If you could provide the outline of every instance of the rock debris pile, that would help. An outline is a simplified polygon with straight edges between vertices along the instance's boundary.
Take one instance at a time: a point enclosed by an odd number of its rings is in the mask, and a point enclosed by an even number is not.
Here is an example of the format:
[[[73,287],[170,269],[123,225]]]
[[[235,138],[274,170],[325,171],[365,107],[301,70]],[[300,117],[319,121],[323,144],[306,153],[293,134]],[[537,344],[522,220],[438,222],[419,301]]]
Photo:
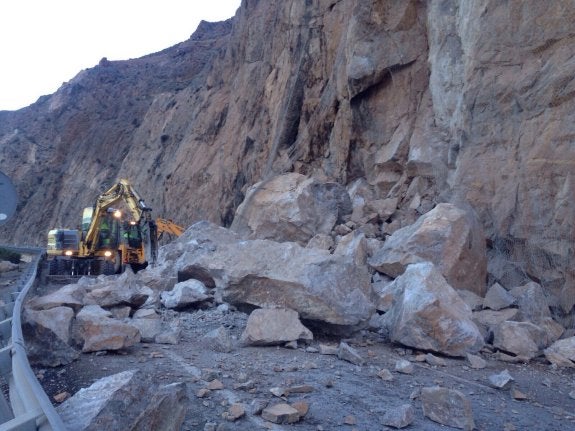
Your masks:
[[[413,223],[390,232],[379,227],[394,215],[392,203],[352,199],[347,189],[298,174],[287,174],[252,187],[229,230],[205,221],[192,225],[181,237],[161,249],[158,264],[136,274],[83,279],[47,295],[32,298],[26,305],[25,324],[31,361],[47,367],[69,364],[83,354],[94,352],[126,351],[142,342],[175,346],[187,337],[186,313],[192,310],[213,310],[221,315],[228,313],[250,314],[241,323],[241,336],[235,336],[224,325],[203,334],[199,342],[211,353],[227,355],[239,349],[274,345],[333,357],[362,369],[371,360],[346,339],[359,334],[380,342],[422,353],[396,360],[393,372],[383,367],[376,373],[382,381],[393,382],[397,374],[412,375],[418,362],[433,368],[447,367],[447,360],[464,360],[468,369],[484,370],[487,356],[514,364],[545,360],[554,367],[575,367],[575,338],[573,329],[566,329],[553,318],[546,293],[536,282],[518,286],[487,285],[489,278],[484,235],[472,213],[448,203],[437,204]],[[272,424],[304,423],[310,419],[310,401],[289,401],[289,395],[314,392],[311,386],[294,384],[269,389],[280,400],[247,404],[230,401],[221,417],[234,424],[255,417]],[[432,385],[424,387],[410,399],[421,401],[423,416],[437,423],[466,430],[476,429],[473,409],[466,394],[453,388]],[[410,402],[388,410],[380,421],[388,427],[407,428],[419,413]],[[201,400],[225,387],[216,375],[193,395]],[[490,386],[507,391],[513,379],[508,373],[489,377]],[[59,407],[62,413],[81,409],[82,390]],[[93,423],[107,423],[114,414],[103,408],[93,414]],[[185,404],[181,386],[173,386],[169,396],[178,406]],[[249,392],[255,388],[254,382],[243,378],[235,389]],[[111,378],[122,387],[135,378],[130,374]],[[185,417],[181,414],[166,429],[178,429]],[[146,413],[152,406],[134,403],[134,409]],[[138,429],[138,416],[123,429]],[[205,422],[204,430],[216,429],[216,423]],[[322,342],[322,336],[338,340],[335,344]],[[352,416],[345,422],[352,427],[356,419]],[[108,381],[94,384],[111,387]],[[161,412],[152,415],[161,422]],[[169,393],[164,386],[157,393]]]

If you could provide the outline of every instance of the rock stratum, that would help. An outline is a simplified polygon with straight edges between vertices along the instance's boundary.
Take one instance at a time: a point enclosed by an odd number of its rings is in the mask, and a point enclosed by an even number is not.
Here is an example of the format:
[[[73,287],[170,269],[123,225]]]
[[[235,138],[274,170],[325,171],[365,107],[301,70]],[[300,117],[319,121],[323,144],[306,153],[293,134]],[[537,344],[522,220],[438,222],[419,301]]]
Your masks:
[[[377,222],[384,234],[407,226],[439,204],[448,202],[475,214],[487,238],[488,276],[508,289],[534,280],[556,299],[551,306],[568,314],[575,303],[574,241],[575,237],[575,108],[575,6],[572,2],[527,0],[522,2],[434,0],[316,0],[305,2],[294,0],[243,1],[234,18],[220,23],[202,23],[190,39],[163,51],[127,61],[101,61],[96,67],[84,70],[51,95],[41,97],[35,104],[15,112],[0,111],[0,169],[14,180],[20,199],[15,219],[0,230],[2,241],[43,245],[48,228],[78,226],[82,207],[91,205],[98,194],[120,177],[129,178],[157,213],[187,225],[202,219],[229,227],[250,186],[260,182],[260,187],[279,174],[292,172],[347,186],[361,182],[366,208],[395,202],[388,217]]]

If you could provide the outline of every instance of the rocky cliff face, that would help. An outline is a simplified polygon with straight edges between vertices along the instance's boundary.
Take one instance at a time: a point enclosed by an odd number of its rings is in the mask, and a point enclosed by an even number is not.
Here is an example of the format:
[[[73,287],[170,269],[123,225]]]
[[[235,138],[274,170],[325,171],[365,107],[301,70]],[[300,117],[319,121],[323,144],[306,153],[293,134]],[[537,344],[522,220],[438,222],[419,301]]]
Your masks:
[[[452,202],[477,214],[489,239],[490,275],[509,287],[533,278],[555,293],[563,310],[568,313],[575,301],[574,243],[575,239],[575,78],[575,5],[563,1],[355,0],[244,0],[235,17],[225,23],[203,24],[189,40],[164,51],[138,59],[120,62],[101,61],[97,67],[82,72],[56,92],[17,112],[0,112],[0,169],[13,178],[21,197],[16,220],[1,230],[3,241],[42,244],[49,227],[78,225],[82,206],[91,205],[96,195],[119,177],[128,177],[157,213],[187,225],[202,218],[229,226],[248,186],[289,170],[348,185],[362,177],[368,183],[372,199],[398,198],[397,210],[385,223],[406,226],[441,202]]]

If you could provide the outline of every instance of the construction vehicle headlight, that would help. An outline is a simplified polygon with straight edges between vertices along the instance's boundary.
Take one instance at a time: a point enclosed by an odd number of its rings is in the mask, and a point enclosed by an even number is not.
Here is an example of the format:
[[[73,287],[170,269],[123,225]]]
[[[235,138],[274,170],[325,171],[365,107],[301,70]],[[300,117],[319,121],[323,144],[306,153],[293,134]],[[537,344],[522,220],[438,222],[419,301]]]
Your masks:
[[[121,211],[117,210],[115,212],[114,210],[113,216],[116,218],[121,218],[122,214]]]
[[[64,254],[67,256],[72,256],[73,252],[70,250],[66,250]]]
[[[110,251],[105,251],[104,254],[105,257],[110,257],[112,256],[112,252]]]

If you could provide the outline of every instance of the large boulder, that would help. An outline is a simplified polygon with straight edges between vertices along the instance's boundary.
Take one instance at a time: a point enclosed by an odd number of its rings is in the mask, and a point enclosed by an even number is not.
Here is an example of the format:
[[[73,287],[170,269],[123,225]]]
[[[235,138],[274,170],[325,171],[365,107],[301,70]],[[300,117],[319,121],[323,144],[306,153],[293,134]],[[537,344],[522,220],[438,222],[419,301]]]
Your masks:
[[[111,313],[96,305],[88,305],[77,314],[76,319],[74,332],[81,343],[83,343],[82,352],[90,352],[108,350],[118,350],[126,348],[136,344],[140,342],[141,336],[138,328],[111,317]]]
[[[433,262],[440,270],[450,285],[457,289],[466,289],[484,297],[486,286],[486,274],[487,266],[485,240],[481,227],[468,212],[462,210],[451,204],[439,204],[434,209],[420,217],[414,224],[398,230],[386,240],[382,248],[371,257],[368,262],[371,267],[378,271],[393,277],[401,275],[409,264],[426,261]]]
[[[254,185],[247,191],[245,201],[238,207],[231,229],[246,238],[269,239],[279,241],[294,241],[304,245],[316,234],[328,234],[337,223],[342,221],[344,216],[351,213],[352,207],[350,198],[345,188],[338,183],[330,182],[324,183],[297,173],[288,173]]]
[[[129,370],[99,380],[87,388],[82,389],[56,409],[67,429],[78,431],[115,430],[136,431],[149,431],[156,430],[175,431],[181,429],[185,417],[187,397],[184,384],[174,384],[158,387],[138,371]]]
[[[91,305],[96,304],[105,308],[126,305],[137,308],[144,304],[149,297],[153,295],[153,291],[138,280],[135,274],[127,269],[121,276],[104,277],[88,290],[84,298],[84,305]]]
[[[483,339],[479,330],[472,320],[472,313],[470,309],[451,286],[447,282],[440,272],[432,263],[424,262],[408,266],[404,274],[397,278],[390,287],[394,292],[394,303],[385,315],[385,323],[388,329],[391,340],[412,347],[423,350],[429,350],[451,356],[463,356],[468,352],[476,352],[483,346]]]
[[[210,296],[206,287],[200,280],[190,279],[176,284],[172,290],[160,293],[161,302],[166,308],[175,309],[181,309],[206,300],[210,298]]]
[[[46,310],[35,311],[30,309],[24,309],[22,329],[26,342],[26,347],[28,360],[35,365],[53,367],[69,364],[78,358],[81,353],[69,345],[71,334],[71,323],[74,316],[73,309],[66,307],[56,307]]]
[[[539,351],[547,346],[548,338],[546,332],[541,328],[533,323],[527,322],[506,321],[501,323],[494,328],[494,335],[493,346],[507,353],[511,353],[524,360],[529,360],[538,355]]]
[[[282,243],[266,240],[243,240],[232,231],[207,222],[200,222],[190,227],[178,241],[163,248],[159,258],[160,264],[152,268],[146,269],[147,277],[163,278],[176,271],[181,277],[201,279],[206,285],[216,287],[215,300],[236,305],[247,305],[265,308],[282,307],[297,311],[302,319],[314,320],[337,325],[356,325],[367,321],[375,309],[373,302],[369,274],[367,268],[355,264],[351,256],[343,255],[332,255],[325,250],[302,247],[295,243]],[[171,253],[172,247],[178,249],[180,253]]]

